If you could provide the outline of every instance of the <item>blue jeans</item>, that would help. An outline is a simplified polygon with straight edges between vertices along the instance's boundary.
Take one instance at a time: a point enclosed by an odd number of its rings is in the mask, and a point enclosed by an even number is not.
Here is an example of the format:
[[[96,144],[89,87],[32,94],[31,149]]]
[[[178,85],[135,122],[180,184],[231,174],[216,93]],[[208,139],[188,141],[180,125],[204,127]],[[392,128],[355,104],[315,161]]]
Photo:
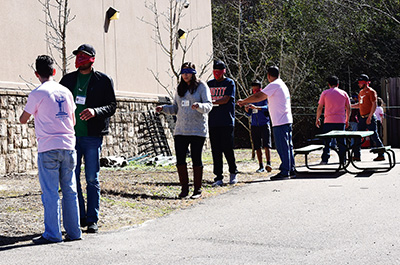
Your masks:
[[[358,122],[349,122],[349,126],[351,131],[357,131],[358,129]],[[355,143],[355,141],[352,137],[351,142],[352,147]]]
[[[323,162],[328,162],[328,161],[330,157],[330,149],[336,147],[336,143],[331,140],[335,138],[333,138],[325,140],[325,146],[323,150],[323,154],[322,154],[321,158]],[[324,123],[323,128],[323,133],[327,133],[333,130],[345,130],[345,124],[343,123]],[[339,158],[341,163],[345,163],[346,149],[346,145],[345,147],[346,142],[344,138],[338,138]]]
[[[79,213],[76,186],[76,180],[74,174],[76,163],[76,154],[75,150],[52,150],[44,152],[38,153],[38,166],[39,180],[42,192],[42,200],[44,208],[44,217],[45,231],[42,236],[46,239],[54,242],[58,242],[62,241],[61,226],[61,214],[59,192],[59,185],[63,194],[62,203],[63,224],[66,232],[71,239],[77,239],[81,237],[81,233],[79,221]]]
[[[78,197],[81,219],[86,219],[87,223],[96,222],[97,224],[100,204],[100,185],[99,181],[100,161],[100,156],[103,137],[84,136],[76,137],[77,165],[75,172],[76,173]],[[85,167],[86,186],[87,198],[87,208],[85,208],[85,202],[83,196],[80,178],[82,155],[84,157]]]
[[[374,143],[376,147],[383,147],[383,143],[381,141],[377,132],[377,124],[376,117],[374,114],[371,119],[371,123],[370,124],[366,124],[366,122],[367,118],[364,118],[360,117],[358,125],[358,131],[366,131],[368,128],[368,131],[372,131],[375,133],[369,137]],[[357,147],[353,149],[354,153],[354,157],[361,158],[361,148],[360,141],[358,138],[356,142]],[[382,153],[377,155],[381,157],[385,155]]]
[[[290,175],[294,174],[295,169],[295,165],[293,149],[292,134],[292,124],[286,124],[282,125],[273,127],[274,138],[277,151],[281,160],[281,164],[279,168],[281,172],[280,173],[284,175]]]

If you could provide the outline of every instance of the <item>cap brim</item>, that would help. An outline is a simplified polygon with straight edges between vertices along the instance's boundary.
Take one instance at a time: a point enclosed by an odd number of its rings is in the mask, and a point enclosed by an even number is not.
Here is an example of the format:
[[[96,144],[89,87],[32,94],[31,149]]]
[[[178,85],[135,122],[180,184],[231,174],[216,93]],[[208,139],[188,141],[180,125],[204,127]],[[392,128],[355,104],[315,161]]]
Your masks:
[[[80,52],[82,52],[92,57],[93,57],[95,56],[90,53],[84,50],[75,50],[72,52],[75,56],[76,55]]]

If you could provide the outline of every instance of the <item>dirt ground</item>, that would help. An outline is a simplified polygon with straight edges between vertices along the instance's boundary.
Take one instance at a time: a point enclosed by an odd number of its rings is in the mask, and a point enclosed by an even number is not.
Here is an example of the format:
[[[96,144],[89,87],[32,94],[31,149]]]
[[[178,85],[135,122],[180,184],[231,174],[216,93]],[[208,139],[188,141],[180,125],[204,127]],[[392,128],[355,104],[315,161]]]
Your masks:
[[[213,180],[211,155],[209,150],[204,152],[203,159],[204,166],[203,193],[203,198],[198,200],[184,199],[177,199],[180,189],[175,166],[145,166],[139,163],[132,164],[123,168],[102,168],[100,173],[101,189],[100,218],[98,225],[100,232],[115,230],[125,227],[138,225],[144,222],[167,214],[175,210],[187,207],[200,202],[202,199],[224,193],[239,186],[245,185],[257,180],[269,180],[269,177],[277,173],[277,168],[279,164],[279,159],[276,151],[272,149],[272,165],[274,169],[271,173],[255,173],[259,163],[251,159],[251,150],[245,149],[235,150],[238,169],[240,171],[238,185],[227,185],[215,188],[211,187]],[[0,177],[0,246],[24,243],[41,234],[44,230],[43,217],[43,208],[41,200],[41,192],[39,183],[36,173],[28,174],[12,174]],[[225,179],[229,179],[226,163],[224,167]],[[191,176],[191,167],[189,162],[189,176]],[[85,187],[84,180],[81,186]]]

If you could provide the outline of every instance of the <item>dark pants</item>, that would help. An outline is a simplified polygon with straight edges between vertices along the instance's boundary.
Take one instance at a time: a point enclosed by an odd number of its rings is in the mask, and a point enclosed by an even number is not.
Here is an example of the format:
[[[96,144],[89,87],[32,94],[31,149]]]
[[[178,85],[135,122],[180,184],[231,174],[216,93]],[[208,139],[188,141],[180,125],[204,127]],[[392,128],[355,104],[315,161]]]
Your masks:
[[[251,126],[251,135],[254,147],[254,151],[262,148],[271,148],[271,131],[269,123],[261,126]]]
[[[177,166],[184,165],[186,165],[186,159],[187,151],[190,144],[190,150],[192,162],[193,166],[203,166],[202,161],[202,149],[205,141],[205,137],[197,136],[191,136],[177,135],[174,137],[175,143],[175,149],[177,162]]]
[[[331,139],[326,139],[325,142],[325,148],[324,146],[322,157],[321,157],[323,162],[328,162],[328,161],[330,157],[330,150],[331,148],[335,148],[335,144],[331,145],[332,141],[332,137]],[[327,133],[333,130],[345,130],[345,124],[343,123],[324,123],[323,128],[323,133]],[[338,138],[337,141],[338,141],[339,157],[341,163],[345,163],[346,149],[346,145],[345,147],[346,142],[344,138]]]
[[[211,147],[212,150],[213,164],[214,167],[213,172],[216,176],[215,181],[223,179],[222,172],[223,174],[223,153],[228,163],[230,173],[236,173],[237,170],[233,148],[234,146],[234,126],[223,126],[221,127],[209,127],[209,131]]]
[[[377,132],[377,128],[376,117],[374,114],[371,119],[371,123],[369,124],[366,123],[367,118],[364,118],[360,117],[358,125],[358,131],[366,131],[368,128],[368,131],[372,131],[375,133],[369,137],[373,142],[375,145],[375,147],[383,147],[383,145],[381,141]],[[360,158],[361,156],[361,150],[360,139],[357,139],[356,143],[354,144],[359,145],[353,150],[354,152],[354,157]],[[379,156],[383,157],[385,155],[382,153],[377,156]]]

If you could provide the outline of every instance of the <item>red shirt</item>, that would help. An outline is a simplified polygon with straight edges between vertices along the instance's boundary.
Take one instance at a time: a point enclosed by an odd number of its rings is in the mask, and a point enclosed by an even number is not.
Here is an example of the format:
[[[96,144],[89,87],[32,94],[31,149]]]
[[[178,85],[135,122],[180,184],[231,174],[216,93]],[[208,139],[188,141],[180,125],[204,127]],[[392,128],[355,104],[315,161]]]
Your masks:
[[[358,98],[359,96],[359,103],[360,115],[363,116],[368,115],[371,111],[371,110],[373,103],[377,101],[377,95],[376,91],[369,87],[365,88],[367,89],[362,89],[359,93]]]

